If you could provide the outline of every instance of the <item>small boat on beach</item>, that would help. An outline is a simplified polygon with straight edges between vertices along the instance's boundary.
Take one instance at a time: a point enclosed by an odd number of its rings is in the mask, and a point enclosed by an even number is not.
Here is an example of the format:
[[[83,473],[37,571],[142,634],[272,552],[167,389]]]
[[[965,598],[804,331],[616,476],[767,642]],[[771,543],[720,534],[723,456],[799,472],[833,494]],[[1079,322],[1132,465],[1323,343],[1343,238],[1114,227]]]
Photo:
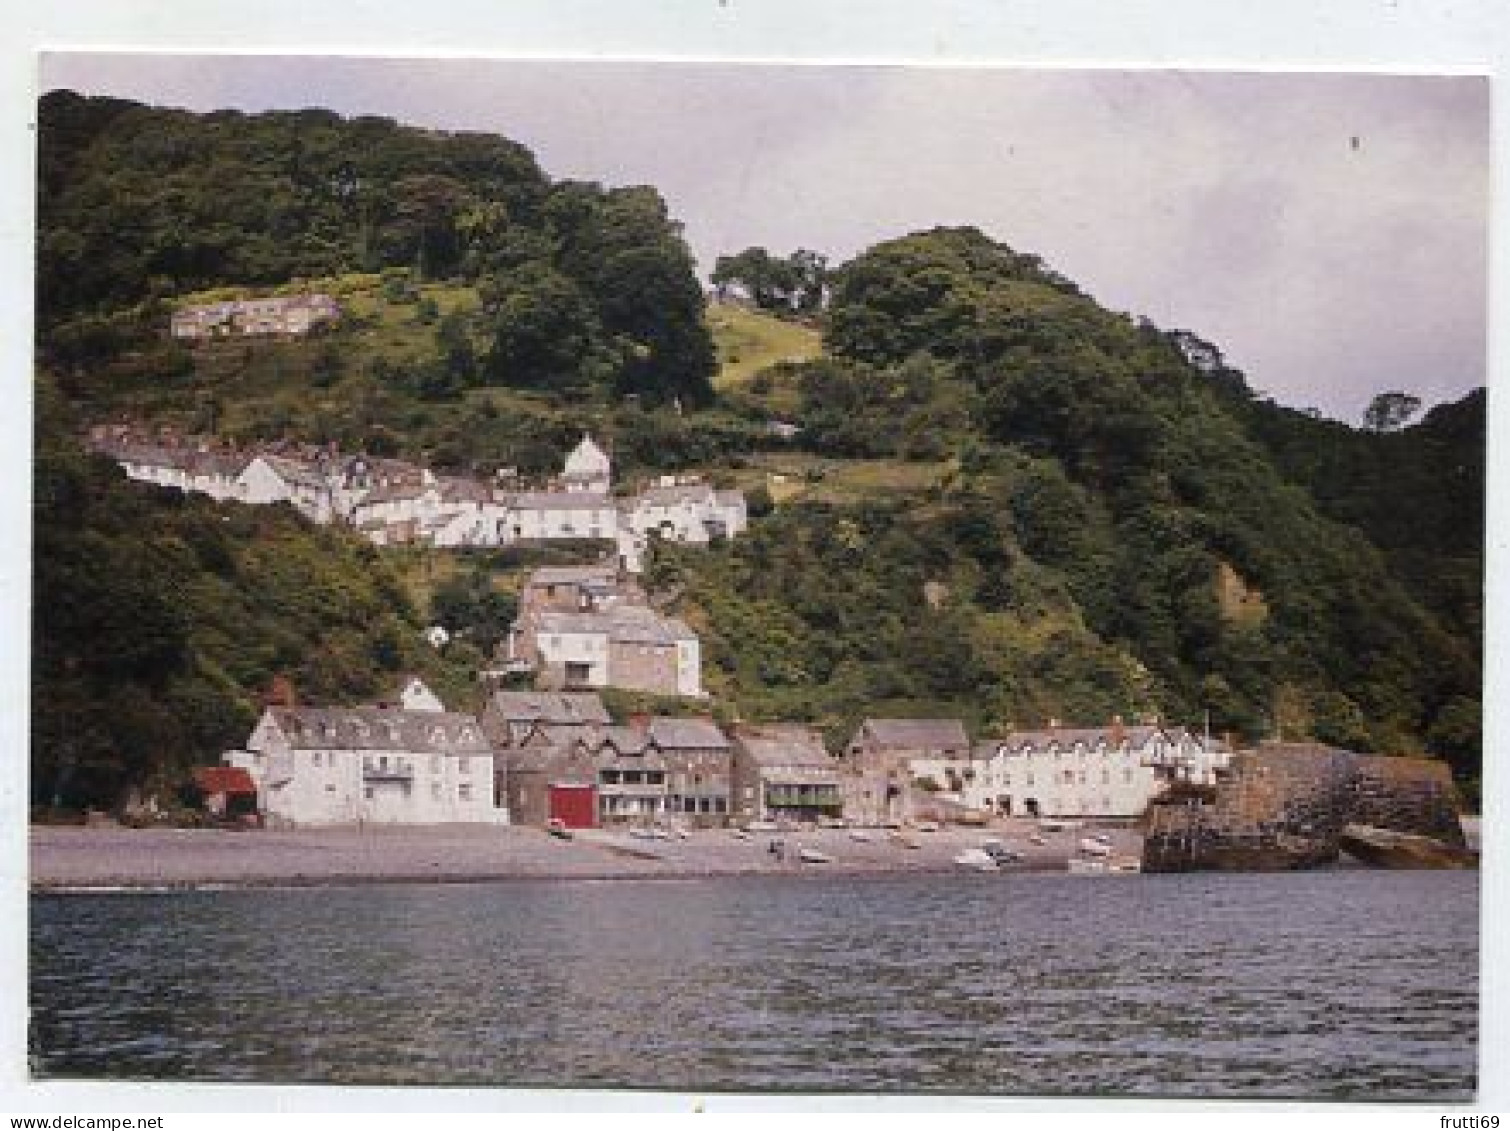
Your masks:
[[[803,863],[819,864],[832,863],[834,858],[816,849],[805,847],[799,847],[797,854],[799,861]]]
[[[958,866],[976,871],[997,871],[999,866],[993,855],[982,848],[966,848],[953,857],[953,863]]]

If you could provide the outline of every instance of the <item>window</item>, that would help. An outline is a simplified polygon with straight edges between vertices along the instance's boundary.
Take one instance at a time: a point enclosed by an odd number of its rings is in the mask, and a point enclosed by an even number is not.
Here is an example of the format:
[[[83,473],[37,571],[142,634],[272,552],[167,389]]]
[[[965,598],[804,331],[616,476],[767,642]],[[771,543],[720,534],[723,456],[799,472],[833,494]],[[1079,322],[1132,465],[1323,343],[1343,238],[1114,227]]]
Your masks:
[[[315,767],[320,767],[322,764],[322,754],[318,751],[314,751],[311,756],[311,764]]]
[[[463,783],[458,786],[458,799],[461,801],[470,801],[472,797],[472,788],[470,783]]]
[[[441,785],[437,782],[431,783],[432,798],[438,802],[441,798]]]
[[[374,798],[374,790],[372,786],[364,787],[364,796],[368,801]]]
[[[1131,768],[1125,769],[1123,774],[1124,782],[1129,783],[1133,782],[1133,772]]]
[[[1101,773],[1101,783],[1104,785],[1110,783],[1110,771],[1103,769]]]
[[[465,757],[460,757],[457,761],[457,768],[459,773],[464,775],[469,773],[469,758]]]

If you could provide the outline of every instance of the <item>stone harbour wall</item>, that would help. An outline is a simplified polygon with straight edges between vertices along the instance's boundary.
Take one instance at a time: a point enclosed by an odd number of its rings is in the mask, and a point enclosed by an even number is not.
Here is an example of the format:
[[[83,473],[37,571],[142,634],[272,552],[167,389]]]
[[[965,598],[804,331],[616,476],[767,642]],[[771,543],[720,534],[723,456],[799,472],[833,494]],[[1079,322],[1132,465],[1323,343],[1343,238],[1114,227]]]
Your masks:
[[[1278,870],[1321,866],[1338,859],[1341,832],[1347,824],[1360,824],[1437,838],[1454,847],[1462,847],[1458,797],[1445,764],[1424,759],[1368,756],[1317,744],[1269,743],[1236,753],[1230,772],[1216,786],[1200,790],[1178,789],[1151,806],[1147,817],[1143,867],[1145,871]]]

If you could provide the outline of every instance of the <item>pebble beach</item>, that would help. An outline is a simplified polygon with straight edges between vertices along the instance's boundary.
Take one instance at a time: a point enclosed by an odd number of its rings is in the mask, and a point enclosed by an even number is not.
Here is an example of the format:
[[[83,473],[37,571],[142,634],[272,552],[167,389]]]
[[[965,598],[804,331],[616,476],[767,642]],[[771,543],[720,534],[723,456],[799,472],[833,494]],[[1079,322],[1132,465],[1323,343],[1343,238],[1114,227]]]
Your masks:
[[[741,837],[728,829],[691,831],[685,838],[646,840],[615,830],[581,830],[564,840],[536,828],[468,825],[256,830],[35,826],[30,831],[30,884],[32,891],[126,890],[411,882],[452,883],[523,879],[638,879],[847,872],[876,873],[960,870],[953,857],[994,838],[1023,855],[1013,870],[1063,870],[1088,831],[1106,833],[1117,857],[1138,857],[1142,845],[1138,832],[1126,828],[1041,831],[1030,821],[1004,822],[988,828],[944,828],[934,831],[845,830],[753,831]],[[823,854],[828,860],[811,864],[798,859],[802,848]]]

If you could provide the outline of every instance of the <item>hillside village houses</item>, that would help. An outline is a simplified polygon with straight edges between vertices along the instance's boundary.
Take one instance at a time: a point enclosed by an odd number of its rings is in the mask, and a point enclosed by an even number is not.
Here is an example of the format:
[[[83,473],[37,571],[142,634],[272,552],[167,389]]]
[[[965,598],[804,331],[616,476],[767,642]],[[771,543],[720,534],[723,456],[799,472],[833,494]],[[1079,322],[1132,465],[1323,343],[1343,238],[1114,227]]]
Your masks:
[[[829,754],[819,730],[802,724],[737,724],[727,732],[710,718],[635,715],[616,725],[597,693],[547,690],[491,692],[480,717],[449,712],[422,680],[409,676],[388,703],[355,708],[269,706],[244,747],[223,759],[255,786],[258,811],[273,825],[483,822],[542,826],[553,820],[572,828],[672,824],[707,827],[738,820],[775,819],[809,822],[840,818],[862,825],[892,824],[968,810],[1004,817],[1135,819],[1174,780],[1212,785],[1231,757],[1226,747],[1182,728],[1144,724],[1022,730],[971,746],[958,719],[866,719],[838,758]]]
[[[494,547],[564,540],[612,541],[620,568],[639,573],[651,537],[700,545],[741,533],[748,525],[746,502],[739,491],[719,491],[695,478],[666,476],[637,494],[613,496],[610,460],[606,453],[586,434],[565,460],[561,476],[542,487],[527,487],[514,480],[439,476],[417,465],[365,456],[343,457],[329,449],[270,444],[249,452],[230,451],[205,438],[143,441],[127,426],[99,426],[89,433],[90,448],[115,459],[132,479],[252,504],[287,502],[313,522],[346,522],[377,545],[420,544],[451,548]]]
[[[483,726],[499,753],[503,796],[516,823],[541,825],[552,819],[574,828],[653,823],[674,820],[687,825],[726,824],[732,809],[730,782],[732,749],[722,730],[709,719],[635,716],[626,726],[614,725],[596,694],[499,691],[491,695],[482,715]]]

